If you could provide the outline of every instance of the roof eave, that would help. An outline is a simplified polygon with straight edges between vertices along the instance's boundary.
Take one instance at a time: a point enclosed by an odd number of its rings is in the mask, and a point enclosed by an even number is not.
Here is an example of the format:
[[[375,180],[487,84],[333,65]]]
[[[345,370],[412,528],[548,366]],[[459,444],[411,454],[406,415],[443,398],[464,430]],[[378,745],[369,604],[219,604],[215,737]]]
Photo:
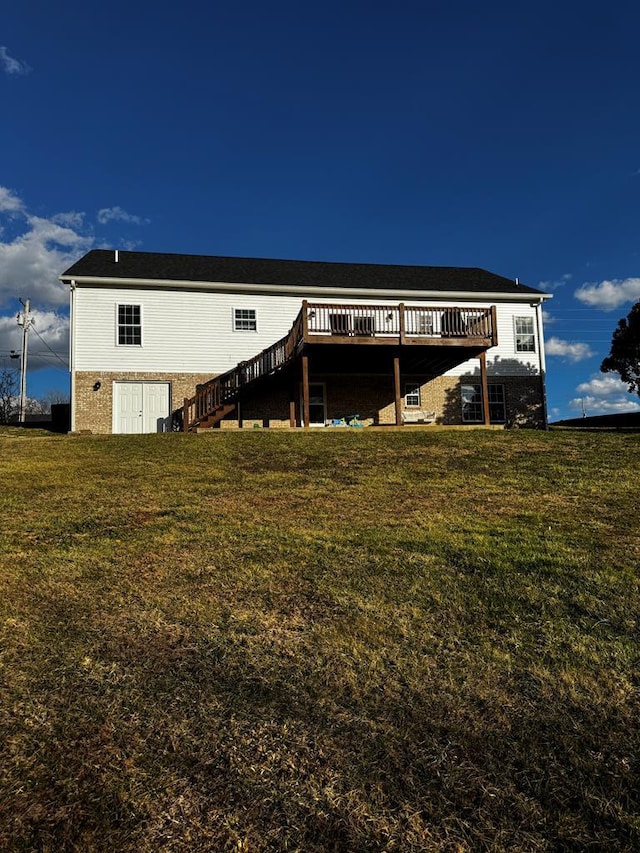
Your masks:
[[[392,288],[372,288],[291,284],[254,284],[231,282],[212,282],[188,280],[162,279],[139,279],[111,277],[81,276],[62,275],[58,278],[64,283],[79,285],[134,287],[150,288],[156,287],[212,291],[290,294],[301,294],[309,296],[363,296],[375,298],[384,297],[395,299],[401,298],[412,299],[418,295],[422,298],[442,298],[451,294],[460,299],[479,300],[489,300],[503,299],[509,301],[536,302],[551,298],[553,295],[540,292],[503,292],[499,291],[427,290]]]

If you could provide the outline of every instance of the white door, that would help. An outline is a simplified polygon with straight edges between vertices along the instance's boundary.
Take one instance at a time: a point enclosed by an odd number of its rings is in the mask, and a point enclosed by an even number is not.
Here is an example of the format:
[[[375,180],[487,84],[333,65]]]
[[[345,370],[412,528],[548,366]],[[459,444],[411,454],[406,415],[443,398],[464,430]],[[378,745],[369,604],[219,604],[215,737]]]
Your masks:
[[[143,383],[143,425],[142,432],[146,433],[161,432],[168,431],[169,405],[169,383]]]
[[[169,409],[169,383],[141,382],[115,382],[114,386],[113,433],[144,433],[163,432],[168,429]]]

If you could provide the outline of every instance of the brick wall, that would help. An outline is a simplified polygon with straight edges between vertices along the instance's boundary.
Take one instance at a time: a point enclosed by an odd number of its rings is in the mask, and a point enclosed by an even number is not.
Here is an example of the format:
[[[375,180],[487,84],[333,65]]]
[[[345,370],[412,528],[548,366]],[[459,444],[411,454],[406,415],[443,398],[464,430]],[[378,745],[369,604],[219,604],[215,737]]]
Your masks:
[[[127,373],[82,371],[75,373],[75,424],[73,428],[77,431],[88,430],[94,433],[111,433],[113,420],[113,382],[118,381],[161,381],[170,383],[170,406],[172,410],[182,406],[184,398],[194,396],[197,383],[203,383],[212,378],[212,374],[191,374],[187,373],[163,374],[147,372],[135,372]],[[100,382],[100,388],[96,391],[92,390],[96,382]]]
[[[363,420],[371,419],[375,424],[392,425],[396,422],[393,379],[390,375],[362,375],[312,374],[311,382],[325,384],[326,415],[328,420],[337,419],[357,414]],[[403,407],[406,382],[420,384],[420,406],[422,410],[435,413],[435,422],[444,425],[462,425],[461,384],[480,382],[479,376],[426,378],[418,375],[402,375]],[[492,377],[488,382],[505,385],[506,426],[543,427],[543,404],[540,378],[535,376],[521,377]],[[291,390],[289,384],[277,383],[265,387],[259,394],[241,404],[242,425],[252,427],[256,423],[262,426],[286,426],[289,422],[289,402]],[[300,387],[297,383],[293,392],[296,404],[297,420],[300,424]],[[238,426],[235,412],[227,426]]]
[[[213,378],[208,374],[182,374],[82,372],[75,374],[76,430],[90,430],[95,433],[111,433],[113,412],[113,382],[118,380],[143,381],[165,381],[170,383],[171,410],[181,407],[184,396],[193,396],[197,384]],[[326,414],[329,420],[357,414],[362,420],[370,419],[376,424],[395,424],[395,408],[392,375],[357,375],[313,374],[310,381],[325,384]],[[292,388],[290,379],[277,377],[240,402],[240,423],[247,428],[261,427],[282,428],[289,426],[289,400],[295,399],[297,422],[300,426],[300,386],[297,381]],[[420,384],[420,409],[435,413],[435,423],[446,425],[462,425],[461,385],[470,382],[479,384],[479,376],[426,378],[418,375],[402,375],[402,391],[404,396],[405,383],[411,382]],[[521,377],[491,377],[489,382],[505,385],[507,426],[543,427],[543,405],[540,376]],[[234,412],[219,424],[221,428],[239,427],[238,414]],[[102,384],[98,392],[92,389],[97,380]]]

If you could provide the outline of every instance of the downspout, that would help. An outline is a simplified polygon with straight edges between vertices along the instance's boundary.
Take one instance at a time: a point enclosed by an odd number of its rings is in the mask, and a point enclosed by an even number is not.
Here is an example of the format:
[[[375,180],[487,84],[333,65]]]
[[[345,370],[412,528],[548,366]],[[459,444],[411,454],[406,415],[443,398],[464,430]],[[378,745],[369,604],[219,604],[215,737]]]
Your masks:
[[[70,389],[70,431],[74,433],[75,429],[76,392],[75,385],[75,324],[74,320],[76,283],[71,279],[70,286],[70,324],[69,347]]]
[[[541,380],[541,386],[543,409],[544,430],[549,430],[548,421],[546,386],[546,363],[544,341],[542,317],[542,302],[539,301],[536,306],[536,319],[539,355],[539,365]]]

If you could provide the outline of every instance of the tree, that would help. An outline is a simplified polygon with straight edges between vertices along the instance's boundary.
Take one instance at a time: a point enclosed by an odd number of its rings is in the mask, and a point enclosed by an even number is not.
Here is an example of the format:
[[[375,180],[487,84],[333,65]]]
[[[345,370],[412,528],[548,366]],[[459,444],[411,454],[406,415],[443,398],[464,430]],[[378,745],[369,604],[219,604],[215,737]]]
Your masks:
[[[618,373],[623,381],[628,384],[629,393],[636,392],[640,397],[640,300],[631,309],[627,318],[621,319],[613,334],[610,353],[608,357],[604,359],[600,368],[602,372],[613,372]]]
[[[58,389],[47,389],[39,398],[37,402],[37,406],[39,413],[46,414],[50,414],[52,405],[63,404],[69,404],[69,393]]]
[[[0,370],[0,423],[8,423],[13,415],[17,413],[18,409],[18,375],[16,371],[5,367]]]

